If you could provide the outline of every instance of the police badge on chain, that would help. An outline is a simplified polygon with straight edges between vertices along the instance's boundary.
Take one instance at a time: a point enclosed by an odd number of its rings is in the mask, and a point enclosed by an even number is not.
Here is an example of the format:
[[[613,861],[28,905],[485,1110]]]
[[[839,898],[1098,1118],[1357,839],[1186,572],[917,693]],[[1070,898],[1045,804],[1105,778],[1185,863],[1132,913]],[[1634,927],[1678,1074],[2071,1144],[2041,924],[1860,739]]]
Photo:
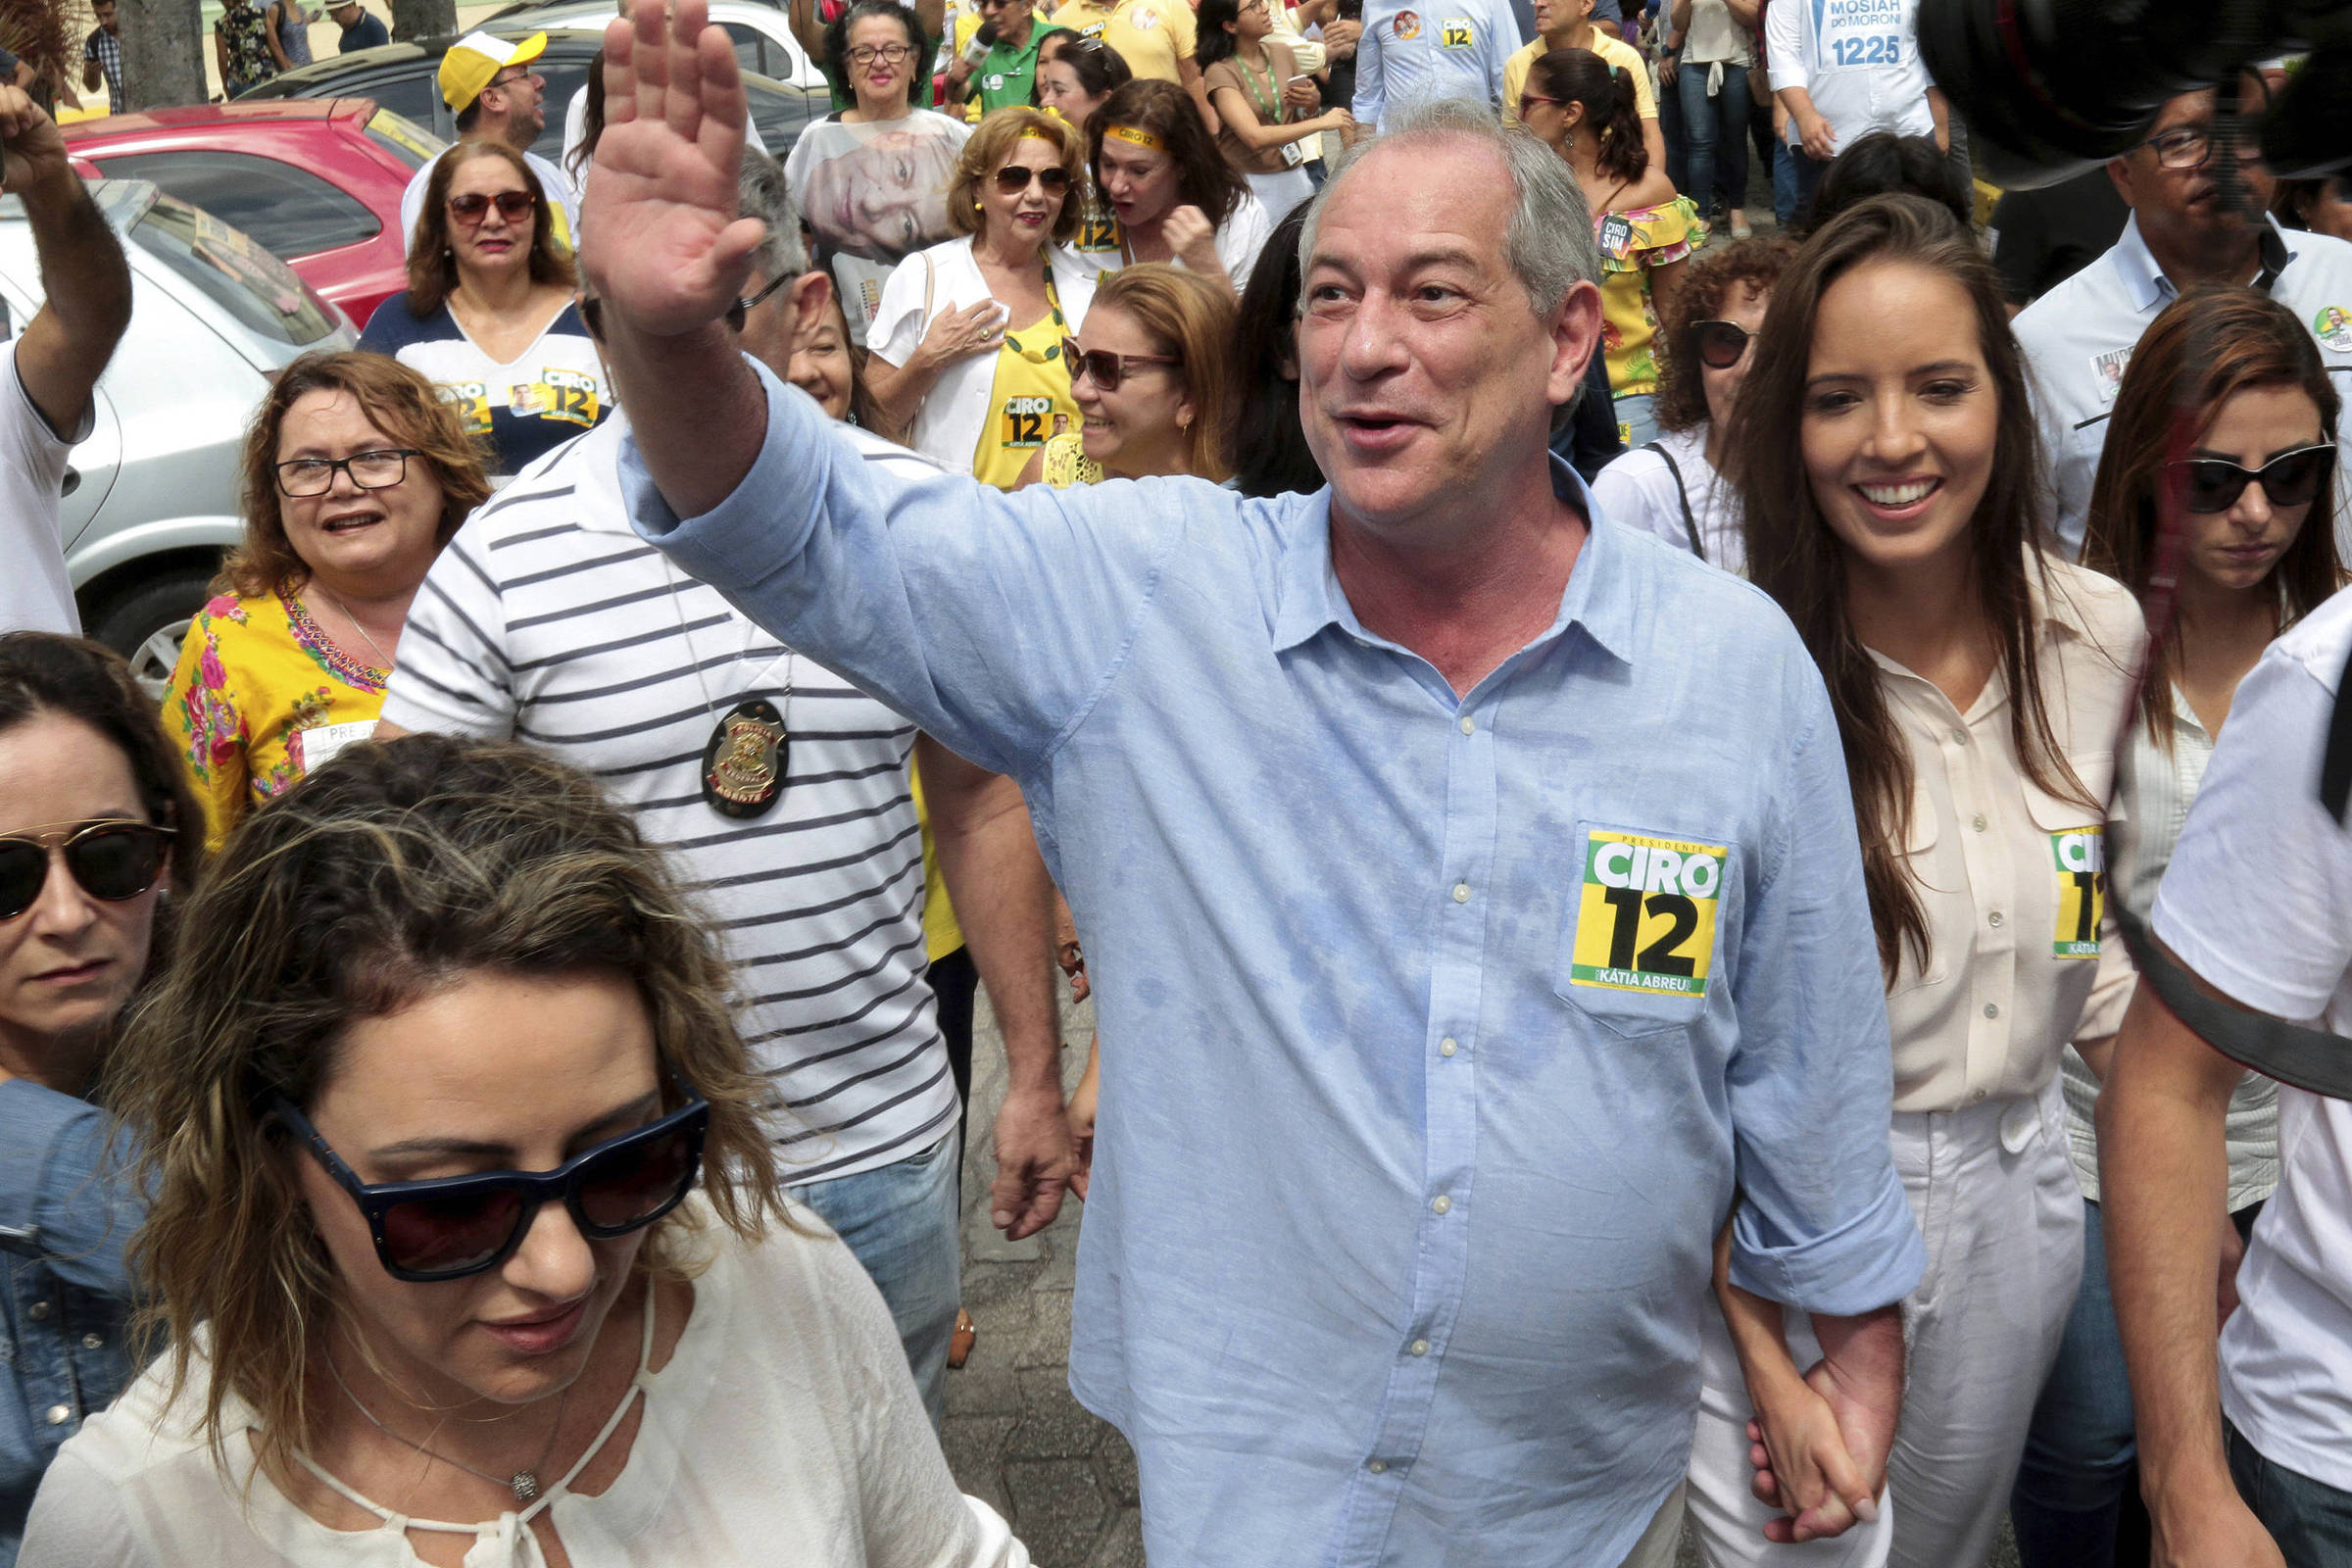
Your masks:
[[[754,699],[738,705],[721,717],[711,734],[703,757],[702,794],[713,810],[733,818],[754,818],[767,813],[780,796],[788,775],[788,737],[781,712],[765,699]]]

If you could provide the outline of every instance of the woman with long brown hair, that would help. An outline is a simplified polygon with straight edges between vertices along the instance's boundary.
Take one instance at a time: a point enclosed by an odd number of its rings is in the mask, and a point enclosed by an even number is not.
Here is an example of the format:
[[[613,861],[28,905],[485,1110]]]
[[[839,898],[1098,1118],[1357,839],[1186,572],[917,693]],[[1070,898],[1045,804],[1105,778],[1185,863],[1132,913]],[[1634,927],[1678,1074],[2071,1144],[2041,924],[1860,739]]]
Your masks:
[[[2166,307],[2139,340],[2120,385],[2090,501],[2082,564],[2113,576],[2148,604],[2160,637],[2151,647],[2139,712],[2118,759],[2119,804],[2108,860],[2110,896],[2144,921],[2239,684],[2274,639],[2330,597],[2344,581],[2334,540],[2335,435],[2341,404],[2309,331],[2286,307],[2247,287],[2203,283]],[[2132,1497],[2136,1453],[2132,1403],[2106,1268],[2093,1110],[2135,978],[2126,954],[2105,952],[2101,991],[2061,1061],[2069,1136],[2084,1215],[2083,1277],[2057,1359],[2037,1404],[2010,1508],[2024,1568],[2107,1568],[2116,1558],[2119,1522]],[[2279,1179],[2277,1083],[2248,1072],[2231,1097],[2227,1122],[2229,1226],[2215,1215],[2231,1270],[2255,1216]],[[2180,534],[2170,626],[2151,598],[2165,547],[2161,517],[2168,491],[2178,495]]]
[[[1087,121],[1089,159],[1095,184],[1115,215],[1121,231],[1119,251],[1088,258],[1105,271],[1142,262],[1162,262],[1188,269],[1227,289],[1237,300],[1273,224],[1264,206],[1220,152],[1192,101],[1175,83],[1141,77],[1117,89]]]
[[[190,905],[174,964],[126,1031],[111,1081],[121,1114],[144,1142],[149,1215],[132,1248],[163,1353],[118,1401],[66,1446],[44,1481],[25,1537],[27,1568],[259,1561],[311,1565],[399,1562],[527,1568],[551,1562],[740,1562],[1020,1568],[1028,1557],[991,1509],[959,1495],[929,1428],[889,1313],[846,1246],[787,1211],[769,1137],[770,1085],[753,1068],[732,1017],[728,966],[629,814],[587,776],[524,746],[416,735],[366,747],[251,818]]]
[[[522,155],[500,141],[475,137],[448,151],[434,165],[408,250],[408,290],[383,301],[368,322],[360,347],[395,358],[425,375],[458,407],[468,431],[486,442],[493,479],[502,484],[538,457],[602,420],[612,408],[601,358],[576,309],[578,275],[571,256],[559,242],[549,194]]]
[[[1988,1555],[2042,1377],[2055,1356],[2082,1266],[2082,1214],[2066,1146],[2057,1058],[2084,1011],[2099,966],[2105,803],[2144,631],[2125,590],[2047,552],[2042,506],[2043,468],[2020,357],[1989,263],[1947,212],[1913,196],[1866,201],[1825,225],[1781,278],[1730,430],[1730,477],[1740,493],[1750,577],[1788,612],[1825,677],[1845,756],[1891,1030],[1894,1159],[1930,1250],[1927,1275],[1903,1308],[1907,1357],[1901,1410],[1859,1410],[1799,1375],[1816,1360],[1810,1335],[1763,1294],[1770,1281],[1718,1279],[1725,1320],[1709,1326],[1692,1510],[1718,1562],[1760,1557],[1766,1539],[1803,1539],[1863,1519],[1868,1528],[1804,1559],[1941,1568]],[[1763,1504],[1750,1494],[1748,1422],[1761,1440]],[[1878,1504],[1882,1459],[1893,1506]]]
[[[212,586],[213,595],[191,623],[166,695],[165,719],[203,808],[202,822],[187,824],[216,848],[250,808],[282,792],[347,745],[371,736],[411,602],[442,546],[490,492],[479,450],[457,408],[422,374],[379,354],[349,352],[308,354],[283,369],[249,426],[242,455],[245,536]]]
[[[1042,480],[1057,488],[1102,480],[1186,474],[1222,482],[1231,471],[1227,442],[1233,395],[1230,360],[1235,327],[1235,304],[1225,292],[1195,273],[1161,264],[1143,264],[1103,277],[1085,324],[1062,344],[1081,419],[1077,429],[1057,431],[1022,469],[1020,484]]]

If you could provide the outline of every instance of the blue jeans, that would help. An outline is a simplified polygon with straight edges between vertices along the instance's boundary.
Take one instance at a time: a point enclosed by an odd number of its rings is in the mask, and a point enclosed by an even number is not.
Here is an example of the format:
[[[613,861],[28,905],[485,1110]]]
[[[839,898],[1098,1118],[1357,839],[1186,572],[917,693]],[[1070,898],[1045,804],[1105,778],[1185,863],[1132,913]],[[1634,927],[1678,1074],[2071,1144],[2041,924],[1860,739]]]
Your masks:
[[[1681,99],[1690,183],[1685,188],[1703,219],[1709,215],[1711,202],[1725,209],[1738,209],[1745,206],[1748,174],[1746,132],[1750,94],[1746,70],[1726,66],[1720,90],[1711,98],[1705,90],[1711,68],[1705,64],[1684,64],[1678,71],[1675,83]]]
[[[2136,1473],[2133,1408],[2106,1266],[2099,1204],[2085,1200],[2082,1278],[2057,1357],[2035,1406],[2009,1505],[2023,1568],[2109,1568],[2115,1563],[2119,1518]]]
[[[1774,172],[1775,217],[1784,227],[1795,221],[1810,204],[1821,176],[1829,165],[1813,159],[1800,148],[1784,143],[1776,151]]]
[[[960,1256],[957,1189],[962,1140],[953,1129],[929,1150],[889,1165],[844,1177],[788,1188],[792,1197],[816,1212],[841,1238],[871,1277],[891,1310],[918,1389],[937,1432],[943,1420],[948,1352],[960,1300]]]
[[[2225,1418],[2225,1444],[2229,1465],[2239,1494],[2275,1541],[2290,1568],[2352,1568],[2352,1494],[2280,1466],[2263,1455]]]

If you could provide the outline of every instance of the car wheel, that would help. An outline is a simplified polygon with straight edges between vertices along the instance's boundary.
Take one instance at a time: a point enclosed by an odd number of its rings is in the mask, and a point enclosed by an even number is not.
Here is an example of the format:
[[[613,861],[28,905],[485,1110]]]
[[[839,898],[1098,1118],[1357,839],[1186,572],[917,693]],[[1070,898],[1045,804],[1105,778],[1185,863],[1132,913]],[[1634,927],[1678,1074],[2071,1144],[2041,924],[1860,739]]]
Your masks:
[[[161,705],[190,622],[207,600],[213,572],[182,567],[146,580],[110,602],[86,627],[92,637],[125,657],[140,687]]]

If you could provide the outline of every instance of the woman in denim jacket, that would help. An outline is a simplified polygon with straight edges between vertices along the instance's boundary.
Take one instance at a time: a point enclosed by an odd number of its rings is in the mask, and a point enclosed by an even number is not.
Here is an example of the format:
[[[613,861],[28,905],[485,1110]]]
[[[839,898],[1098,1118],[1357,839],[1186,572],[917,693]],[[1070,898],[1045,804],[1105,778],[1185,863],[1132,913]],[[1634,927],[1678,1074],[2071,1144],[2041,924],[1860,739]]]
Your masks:
[[[0,635],[0,1568],[13,1566],[34,1491],[57,1448],[124,1386],[132,1370],[122,1344],[130,1293],[123,1252],[143,1206],[121,1178],[126,1152],[110,1147],[110,1119],[90,1101],[118,1016],[146,972],[166,888],[188,885],[202,850],[201,817],[163,733],[155,705],[140,692],[123,661],[98,644],[44,632]]]

